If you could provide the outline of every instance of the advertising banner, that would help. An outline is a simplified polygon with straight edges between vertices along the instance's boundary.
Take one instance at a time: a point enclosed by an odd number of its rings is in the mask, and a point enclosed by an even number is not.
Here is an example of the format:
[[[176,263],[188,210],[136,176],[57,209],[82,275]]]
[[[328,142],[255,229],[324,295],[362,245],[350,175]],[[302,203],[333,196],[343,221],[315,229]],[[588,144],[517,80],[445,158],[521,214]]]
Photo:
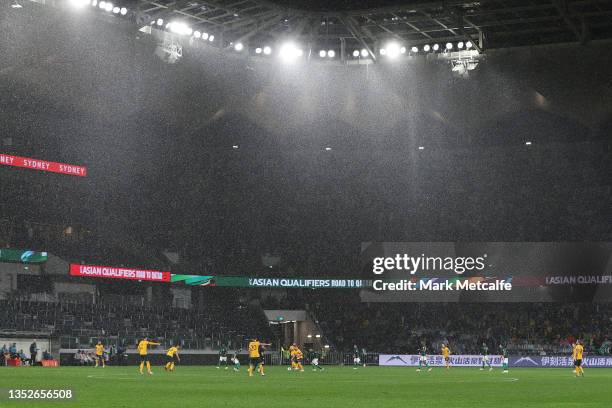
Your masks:
[[[28,263],[34,264],[43,263],[48,260],[48,256],[47,252],[41,252],[26,250],[2,248],[4,249],[0,249],[0,262],[5,262]]]
[[[406,366],[411,367],[418,366],[420,358],[420,355],[386,354],[379,354],[379,366]],[[451,366],[460,367],[476,367],[482,365],[482,355],[450,355],[450,362]],[[435,367],[440,366],[444,366],[444,360],[442,355],[429,355],[427,358],[428,364]],[[502,357],[498,355],[489,355],[489,361],[492,366],[501,366],[503,362]]]
[[[571,356],[510,356],[510,367],[524,367],[547,368],[554,368],[556,367],[569,368],[573,367],[573,361]],[[612,356],[588,356],[583,359],[583,364],[585,367],[598,368],[612,367]]]
[[[54,162],[30,158],[9,155],[0,153],[0,165],[10,166],[31,169],[40,171],[51,172],[75,176],[84,177],[87,175],[87,168],[83,166]]]
[[[70,264],[70,276],[116,279],[133,280],[165,282],[171,282],[171,273],[166,271],[147,270],[126,268],[107,266],[84,265],[76,264]]]
[[[188,285],[197,286],[214,286],[233,287],[256,288],[351,288],[356,289],[365,287],[371,283],[356,279],[320,279],[298,278],[264,278],[241,276],[208,276],[172,274],[171,282],[182,282]]]

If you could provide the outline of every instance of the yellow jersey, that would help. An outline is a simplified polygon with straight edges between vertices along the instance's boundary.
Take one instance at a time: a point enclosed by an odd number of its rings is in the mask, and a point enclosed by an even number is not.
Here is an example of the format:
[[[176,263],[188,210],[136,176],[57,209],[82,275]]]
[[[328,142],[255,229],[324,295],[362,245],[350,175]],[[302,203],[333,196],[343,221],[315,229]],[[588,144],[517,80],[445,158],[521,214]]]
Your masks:
[[[146,340],[141,340],[138,344],[137,348],[140,355],[147,355],[148,353],[148,346],[151,345],[159,345],[159,343],[153,342]]]
[[[449,357],[450,353],[450,349],[447,347],[443,347],[441,351],[442,351],[443,357],[445,358]]]
[[[260,342],[258,341],[251,341],[248,346],[249,356],[251,358],[259,358],[260,356],[259,350],[260,346]]]
[[[104,352],[104,346],[101,344],[97,344],[95,347],[95,351],[97,356],[102,356]]]
[[[176,347],[170,347],[167,351],[166,355],[170,357],[173,357],[177,352],[178,354],[178,348]]]
[[[576,360],[581,360],[583,357],[583,353],[584,349],[582,345],[579,344],[575,346],[573,352],[573,359]]]

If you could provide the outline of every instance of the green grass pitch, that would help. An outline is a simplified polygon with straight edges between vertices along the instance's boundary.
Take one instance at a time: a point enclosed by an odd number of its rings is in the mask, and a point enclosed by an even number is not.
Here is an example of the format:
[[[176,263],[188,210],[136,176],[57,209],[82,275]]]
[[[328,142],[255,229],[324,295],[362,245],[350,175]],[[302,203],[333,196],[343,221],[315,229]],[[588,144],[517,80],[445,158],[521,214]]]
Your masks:
[[[585,378],[574,378],[571,369],[513,369],[506,375],[498,369],[491,372],[481,371],[477,368],[454,368],[447,372],[437,367],[431,372],[416,372],[414,368],[394,367],[370,367],[354,370],[350,367],[326,367],[324,371],[314,372],[308,367],[305,372],[290,372],[284,367],[267,367],[265,377],[257,376],[249,378],[244,367],[238,373],[209,366],[178,366],[175,372],[167,373],[160,367],[154,367],[154,375],[140,375],[136,366],[99,368],[87,367],[35,368],[0,368],[0,388],[4,389],[0,407],[69,407],[106,408],[135,407],[141,408],[242,407],[282,408],[295,407],[369,407],[492,407],[496,408],[555,407],[612,407],[612,369],[586,369]],[[6,388],[37,389],[73,389],[76,397],[71,401],[7,401]]]

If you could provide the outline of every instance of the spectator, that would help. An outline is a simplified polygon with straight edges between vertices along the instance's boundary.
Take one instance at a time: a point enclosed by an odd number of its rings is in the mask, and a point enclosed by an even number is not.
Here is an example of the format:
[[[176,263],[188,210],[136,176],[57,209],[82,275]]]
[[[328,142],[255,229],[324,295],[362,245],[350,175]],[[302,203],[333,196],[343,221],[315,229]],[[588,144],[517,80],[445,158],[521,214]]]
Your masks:
[[[26,365],[28,364],[28,360],[23,349],[20,349],[17,355],[17,357],[21,362],[22,365]]]
[[[37,345],[35,341],[34,340],[30,346],[30,365],[33,366],[36,364],[37,352],[38,350]]]
[[[9,352],[10,358],[17,358],[18,356],[16,343],[13,343],[9,348]]]
[[[7,361],[10,356],[9,351],[5,343],[2,348],[1,350],[0,348],[0,356],[2,365],[7,366],[8,362],[9,361]]]

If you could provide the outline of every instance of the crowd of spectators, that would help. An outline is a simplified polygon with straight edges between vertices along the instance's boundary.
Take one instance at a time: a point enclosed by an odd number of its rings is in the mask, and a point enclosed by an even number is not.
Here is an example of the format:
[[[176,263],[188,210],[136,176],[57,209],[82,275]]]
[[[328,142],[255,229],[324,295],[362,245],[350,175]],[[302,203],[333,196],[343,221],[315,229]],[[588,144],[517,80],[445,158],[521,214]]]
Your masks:
[[[612,346],[612,305],[592,303],[369,303],[361,303],[356,296],[340,292],[335,295],[318,296],[308,303],[308,308],[316,318],[324,334],[339,350],[349,350],[355,342],[371,351],[397,353],[402,352],[415,353],[423,342],[437,348],[442,342],[449,343],[455,353],[477,353],[483,341],[496,350],[503,343],[513,352],[527,354],[545,354],[566,353],[571,351],[571,344],[577,339],[583,340],[588,350],[601,354],[609,354]]]
[[[239,345],[249,336],[264,335],[270,331],[261,309],[241,304],[235,299],[230,298],[221,303],[209,302],[192,309],[158,306],[136,306],[128,304],[103,303],[101,304],[81,303],[43,302],[16,300],[0,300],[0,330],[37,331],[59,336],[61,340],[61,347],[78,349],[91,347],[100,338],[106,344],[115,344],[122,347],[134,347],[140,339],[146,336],[159,340],[164,344],[178,344],[185,348],[212,348],[223,344],[227,346]]]

